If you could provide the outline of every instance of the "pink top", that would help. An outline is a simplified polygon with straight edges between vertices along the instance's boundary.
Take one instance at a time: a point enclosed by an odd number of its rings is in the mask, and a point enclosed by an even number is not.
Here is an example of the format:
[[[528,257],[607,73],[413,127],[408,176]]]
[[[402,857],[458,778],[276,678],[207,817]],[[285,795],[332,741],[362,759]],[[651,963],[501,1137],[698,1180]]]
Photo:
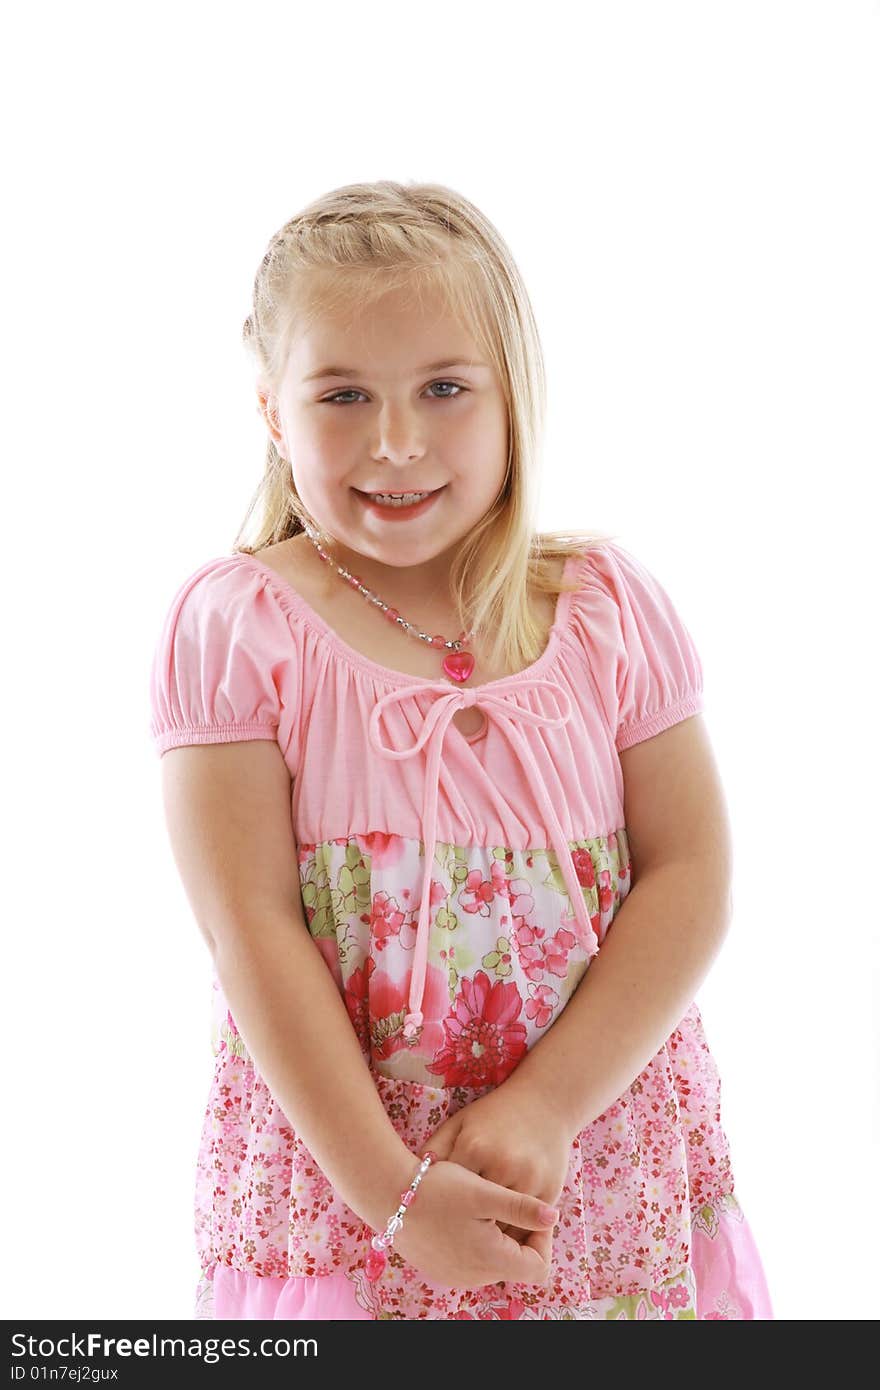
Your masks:
[[[177,682],[158,667],[153,681],[154,733],[160,752],[181,743],[221,741],[230,738],[277,738],[296,783],[292,810],[299,840],[315,843],[349,834],[354,826],[426,839],[425,862],[405,1036],[417,1039],[422,1025],[433,857],[436,841],[537,847],[550,839],[574,905],[578,928],[591,956],[599,950],[566,841],[605,834],[622,822],[624,788],[612,745],[619,751],[702,709],[702,673],[695,647],[661,587],[622,547],[606,541],[604,550],[588,554],[582,592],[560,595],[548,644],[538,661],[514,676],[462,689],[443,677],[430,682],[385,668],[348,646],[293,589],[254,558],[238,554],[207,562],[182,588],[169,617],[179,649]],[[478,735],[464,736],[451,721],[457,710],[478,706],[489,719]],[[374,757],[355,755],[340,730],[366,737],[373,754],[406,766],[385,770]],[[307,746],[296,711],[309,711]],[[576,555],[565,562],[565,580],[571,581],[573,564],[584,562]]]
[[[703,709],[702,670],[692,639],[661,585],[629,551],[609,540],[568,558],[565,574],[579,589],[560,595],[546,650],[517,675],[470,687],[413,677],[379,665],[347,645],[289,584],[255,558],[235,553],[208,560],[174,595],[156,650],[151,678],[152,734],[159,754],[179,745],[265,738],[277,741],[292,776],[292,809],[306,922],[343,996],[375,1084],[397,1131],[415,1152],[449,1113],[503,1081],[564,1008],[603,941],[631,885],[619,752]],[[694,1004],[679,1028],[622,1098],[575,1139],[554,1242],[555,1281],[551,1289],[516,1288],[516,1316],[645,1316],[604,1310],[648,1290],[656,1307],[693,1308],[692,1221],[700,1211],[714,1233],[719,1212],[736,1208],[727,1146],[718,1111],[718,1078]],[[494,1316],[499,1289],[436,1291],[395,1254],[375,1289],[362,1279],[370,1232],[332,1189],[260,1078],[215,979],[214,1072],[199,1158],[197,1233],[206,1278],[219,1268],[238,1278],[346,1277],[366,1317]],[[451,720],[457,710],[472,706],[486,716],[480,733],[465,736]],[[684,1141],[690,1126],[701,1135],[698,1145]]]
[[[565,579],[581,578],[580,592],[560,595],[547,646],[538,660],[518,674],[462,689],[443,678],[433,683],[380,665],[349,646],[279,575],[251,556],[235,553],[207,561],[180,586],[168,612],[151,673],[152,735],[160,754],[173,746],[256,738],[277,739],[295,783],[295,825],[310,843],[350,832],[352,824],[417,836],[430,816],[430,836],[533,847],[548,836],[555,849],[562,830],[571,837],[606,833],[621,822],[624,787],[617,753],[703,709],[702,670],[694,644],[663,589],[636,559],[615,542],[600,547],[566,560]],[[480,734],[464,736],[450,720],[457,709],[478,705],[489,718]]]

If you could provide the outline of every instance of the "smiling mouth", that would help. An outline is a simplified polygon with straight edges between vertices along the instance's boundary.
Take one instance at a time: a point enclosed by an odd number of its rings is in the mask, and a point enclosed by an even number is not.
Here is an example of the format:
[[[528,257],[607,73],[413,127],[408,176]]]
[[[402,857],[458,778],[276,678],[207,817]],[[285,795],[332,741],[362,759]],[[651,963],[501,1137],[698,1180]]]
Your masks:
[[[362,496],[368,497],[382,495],[397,497],[401,497],[411,495],[431,495],[435,492],[442,490],[442,487],[430,490],[422,489],[409,489],[395,492],[379,490],[371,491],[367,491],[355,488],[353,490],[357,492]]]

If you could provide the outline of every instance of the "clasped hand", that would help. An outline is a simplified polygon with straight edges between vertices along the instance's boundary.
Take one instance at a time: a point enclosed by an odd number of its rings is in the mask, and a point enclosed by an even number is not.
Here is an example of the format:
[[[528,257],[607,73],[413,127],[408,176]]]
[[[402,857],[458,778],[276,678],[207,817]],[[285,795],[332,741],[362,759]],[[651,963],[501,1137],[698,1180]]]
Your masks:
[[[511,1189],[533,1195],[553,1208],[557,1205],[568,1170],[572,1138],[565,1130],[556,1114],[536,1097],[514,1087],[507,1091],[503,1084],[465,1106],[443,1122],[419,1151],[420,1158],[428,1148],[441,1159],[457,1163],[487,1180]],[[551,1256],[553,1230],[535,1231],[499,1223],[500,1230],[521,1244],[533,1246],[547,1262]]]

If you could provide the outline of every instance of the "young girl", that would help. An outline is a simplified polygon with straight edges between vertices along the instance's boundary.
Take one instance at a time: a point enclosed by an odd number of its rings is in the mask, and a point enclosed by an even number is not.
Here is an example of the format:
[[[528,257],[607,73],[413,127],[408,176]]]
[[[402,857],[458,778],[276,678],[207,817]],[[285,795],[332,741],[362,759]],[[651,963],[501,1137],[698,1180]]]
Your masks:
[[[152,718],[173,853],[214,964],[214,1064],[196,1169],[197,1317],[469,1319],[772,1318],[761,1261],[736,1195],[718,1078],[694,997],[730,927],[730,835],[704,719],[702,669],[693,641],[661,584],[615,539],[582,532],[538,536],[533,519],[545,391],[541,352],[527,294],[505,243],[478,209],[448,187],[386,182],[343,187],[306,208],[275,235],[258,270],[245,336],[256,357],[258,405],[270,436],[256,537],[195,569],[174,596],[153,658]]]

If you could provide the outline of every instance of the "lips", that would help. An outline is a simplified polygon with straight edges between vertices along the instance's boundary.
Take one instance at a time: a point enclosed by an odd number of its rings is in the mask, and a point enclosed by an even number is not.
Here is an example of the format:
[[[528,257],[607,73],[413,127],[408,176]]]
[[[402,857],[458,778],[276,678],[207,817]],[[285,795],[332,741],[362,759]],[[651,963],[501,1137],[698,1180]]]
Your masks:
[[[384,522],[397,523],[417,519],[432,508],[435,501],[445,490],[445,486],[431,491],[418,502],[402,504],[382,503],[374,500],[372,496],[357,489],[352,489],[363,503],[366,511]]]
[[[411,494],[426,493],[430,493],[442,490],[441,488],[433,489],[413,488],[385,492],[383,489],[377,489],[365,490],[354,488],[353,490],[357,492],[361,495],[367,497],[373,494],[400,496]]]

